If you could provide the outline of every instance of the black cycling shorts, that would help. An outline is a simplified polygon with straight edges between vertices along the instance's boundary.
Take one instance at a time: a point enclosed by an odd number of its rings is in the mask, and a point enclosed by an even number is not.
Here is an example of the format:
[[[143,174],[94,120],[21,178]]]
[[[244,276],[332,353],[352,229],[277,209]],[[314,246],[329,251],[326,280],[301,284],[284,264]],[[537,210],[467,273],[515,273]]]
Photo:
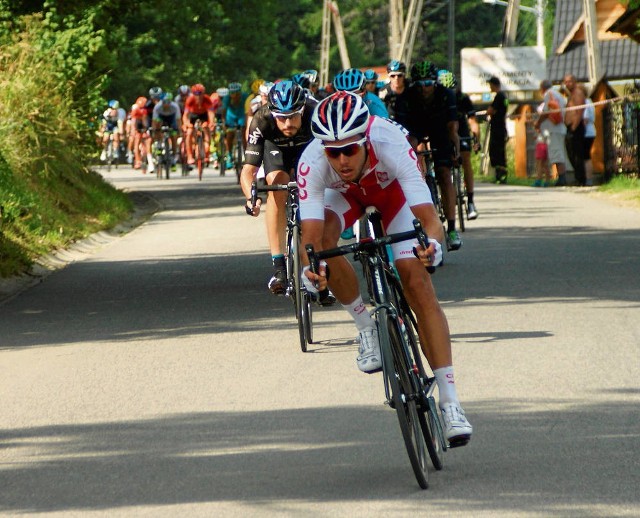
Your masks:
[[[283,149],[279,147],[271,141],[265,141],[263,151],[263,168],[266,175],[274,171],[283,171],[290,174],[294,171],[297,166],[297,162],[302,150],[296,147]]]

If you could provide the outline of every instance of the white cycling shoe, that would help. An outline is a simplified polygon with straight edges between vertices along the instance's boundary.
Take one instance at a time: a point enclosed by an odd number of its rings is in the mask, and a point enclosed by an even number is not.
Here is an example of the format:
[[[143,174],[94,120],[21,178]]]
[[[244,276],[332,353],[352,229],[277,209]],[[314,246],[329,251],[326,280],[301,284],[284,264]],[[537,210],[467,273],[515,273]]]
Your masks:
[[[444,427],[445,438],[450,442],[450,448],[467,445],[471,437],[473,429],[465,416],[464,411],[458,403],[445,403],[441,408]]]
[[[362,372],[369,373],[378,372],[382,367],[382,362],[379,342],[378,337],[378,333],[376,328],[367,328],[359,332],[358,340],[360,343],[359,350],[359,354],[357,358],[357,363],[358,367]]]

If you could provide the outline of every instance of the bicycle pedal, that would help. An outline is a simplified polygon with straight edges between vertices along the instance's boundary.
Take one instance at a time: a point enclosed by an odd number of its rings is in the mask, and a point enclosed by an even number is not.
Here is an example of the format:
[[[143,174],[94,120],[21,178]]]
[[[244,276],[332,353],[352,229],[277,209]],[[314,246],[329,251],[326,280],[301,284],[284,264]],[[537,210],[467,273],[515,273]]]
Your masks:
[[[453,448],[460,447],[464,446],[468,444],[470,440],[470,435],[463,435],[461,436],[452,438],[449,442],[449,448]]]

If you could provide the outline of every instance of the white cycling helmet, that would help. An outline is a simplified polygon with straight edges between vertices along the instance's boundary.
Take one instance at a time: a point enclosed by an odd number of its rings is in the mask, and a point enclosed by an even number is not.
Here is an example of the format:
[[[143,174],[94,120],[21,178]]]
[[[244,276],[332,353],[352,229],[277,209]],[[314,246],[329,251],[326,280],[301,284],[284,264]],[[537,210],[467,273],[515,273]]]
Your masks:
[[[362,97],[347,91],[340,91],[322,100],[316,107],[312,116],[311,128],[314,136],[322,141],[331,141],[342,140],[360,134],[364,134],[368,125],[370,113]]]

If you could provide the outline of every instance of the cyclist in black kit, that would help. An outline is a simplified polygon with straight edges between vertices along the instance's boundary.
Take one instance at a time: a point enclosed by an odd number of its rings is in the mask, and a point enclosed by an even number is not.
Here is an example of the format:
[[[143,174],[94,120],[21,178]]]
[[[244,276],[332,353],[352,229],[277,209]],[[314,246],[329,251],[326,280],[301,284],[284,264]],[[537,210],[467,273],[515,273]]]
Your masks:
[[[316,102],[307,97],[304,89],[292,81],[281,81],[272,87],[268,95],[268,102],[256,111],[249,128],[244,164],[241,173],[241,186],[247,201],[245,208],[248,215],[259,216],[262,200],[258,200],[256,207],[251,207],[251,185],[258,175],[260,165],[264,171],[264,178],[267,184],[287,184],[293,177],[301,153],[313,138],[311,131],[311,118]],[[267,197],[270,209],[266,215],[267,232],[274,270],[274,276],[269,280],[268,287],[273,294],[284,294],[286,287],[286,270],[284,254],[284,247],[286,223],[286,191],[269,191]]]
[[[471,150],[478,152],[480,148],[479,141],[479,128],[476,119],[476,110],[468,94],[462,92],[461,88],[452,72],[443,69],[438,72],[438,82],[444,86],[455,91],[457,107],[458,125],[458,133],[460,137],[460,147],[461,163],[464,175],[464,180],[467,192],[467,212],[469,220],[473,220],[478,218],[478,212],[475,205],[474,198],[474,177],[473,168],[471,162]]]
[[[408,86],[406,76],[406,65],[402,62],[393,59],[387,66],[387,70],[390,80],[389,84],[385,85],[379,92],[379,96],[385,104],[389,114],[389,118],[405,127],[409,111],[408,98]]]
[[[444,210],[447,221],[446,241],[448,250],[458,250],[462,245],[462,241],[455,227],[456,196],[452,181],[451,170],[454,160],[460,163],[460,143],[459,139],[456,100],[454,91],[445,87],[438,83],[438,68],[431,61],[422,61],[413,65],[411,69],[412,84],[408,90],[409,104],[409,114],[407,118],[407,127],[411,143],[416,148],[427,136],[432,150],[437,181],[441,190]]]

